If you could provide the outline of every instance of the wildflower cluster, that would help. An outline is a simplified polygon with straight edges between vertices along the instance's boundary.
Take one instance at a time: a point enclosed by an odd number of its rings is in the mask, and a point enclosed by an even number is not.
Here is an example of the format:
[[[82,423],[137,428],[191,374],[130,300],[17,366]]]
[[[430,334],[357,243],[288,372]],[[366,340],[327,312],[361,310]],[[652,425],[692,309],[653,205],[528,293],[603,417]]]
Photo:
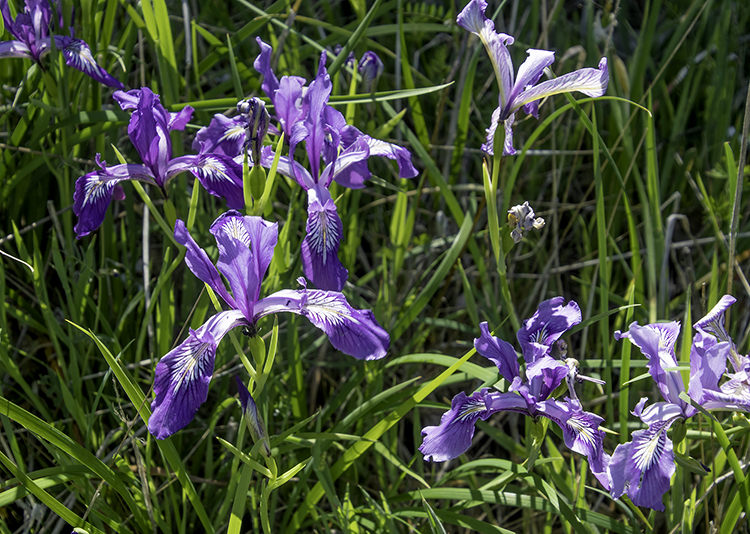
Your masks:
[[[390,337],[369,311],[352,308],[341,291],[348,276],[337,255],[344,230],[328,188],[334,180],[345,187],[362,188],[370,175],[366,160],[373,155],[397,160],[400,177],[413,178],[417,173],[407,149],[371,138],[345,122],[344,116],[327,104],[332,85],[325,67],[326,53],[321,54],[317,75],[308,86],[303,78],[284,76],[279,82],[270,66],[271,47],[258,39],[261,51],[254,65],[264,77],[263,88],[273,104],[276,126],[270,124],[270,116],[260,98],[239,101],[237,117],[231,119],[219,113],[197,133],[192,148],[198,153],[173,158],[170,131],[183,130],[194,114],[190,105],[172,114],[161,105],[159,96],[147,88],[115,92],[114,97],[123,110],[133,109],[127,132],[143,163],[108,166],[97,154],[98,170],[78,178],[74,198],[74,213],[79,217],[75,229],[80,238],[100,227],[112,198],[123,199],[120,181],[139,180],[158,187],[166,195],[168,181],[180,172],[191,172],[211,195],[224,198],[231,210],[219,216],[210,227],[220,254],[216,265],[194,240],[182,219],[175,220],[174,239],[185,248],[185,261],[190,270],[223,300],[228,309],[212,316],[197,330],[190,329],[187,339],[164,356],[157,365],[149,430],[157,439],[165,439],[189,424],[207,397],[218,345],[224,336],[235,327],[243,327],[254,333],[257,321],[270,314],[288,312],[304,316],[327,335],[334,347],[360,360],[373,360],[385,357]],[[305,278],[299,278],[300,290],[284,289],[261,299],[261,286],[278,240],[278,225],[255,216],[244,216],[237,210],[245,206],[243,167],[246,157],[254,170],[273,165],[275,154],[263,142],[269,130],[288,139],[289,155],[278,157],[277,172],[297,182],[308,194],[307,235],[302,243],[301,254],[305,276],[320,289],[308,289]],[[260,435],[255,404],[242,383],[240,390],[244,412],[254,415],[256,434]],[[361,67],[367,72],[370,83],[377,77],[380,61],[371,54]],[[310,162],[309,170],[294,160],[295,148],[303,142]],[[252,197],[257,200],[265,188],[263,174],[258,188],[251,183]]]

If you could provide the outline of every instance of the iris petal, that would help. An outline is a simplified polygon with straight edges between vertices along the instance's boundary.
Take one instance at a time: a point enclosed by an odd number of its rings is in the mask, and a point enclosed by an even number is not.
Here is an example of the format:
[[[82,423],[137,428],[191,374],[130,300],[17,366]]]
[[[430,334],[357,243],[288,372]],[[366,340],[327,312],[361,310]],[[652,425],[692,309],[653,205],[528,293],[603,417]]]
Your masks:
[[[307,233],[302,243],[301,250],[303,265],[305,276],[321,289],[340,291],[345,285],[348,275],[348,270],[343,266],[338,257],[339,244],[343,239],[343,223],[339,217],[334,202],[329,198],[322,205],[317,199],[311,200],[308,209]]]
[[[103,221],[118,183],[125,180],[140,180],[154,183],[153,176],[148,168],[142,165],[130,164],[117,165],[109,167],[100,162],[103,168],[78,178],[75,185],[73,212],[79,219],[74,229],[78,237],[82,237],[97,229]]]
[[[87,75],[96,81],[105,85],[119,89],[123,89],[125,86],[97,64],[88,45],[84,41],[70,37],[64,36],[54,36],[56,47],[62,52],[67,65],[80,71]]]
[[[158,439],[165,439],[184,427],[192,421],[200,406],[206,400],[213,371],[216,349],[221,339],[233,328],[247,322],[240,311],[234,310],[216,314],[197,330],[191,330],[187,339],[163,357],[157,366],[154,387],[155,396],[151,406],[153,412],[149,420],[149,431]]]
[[[390,342],[388,333],[379,325],[371,311],[352,308],[342,293],[331,291],[305,290],[281,290],[257,302],[255,308],[255,320],[274,313],[289,312],[304,316],[315,326],[325,332],[335,348],[358,359],[375,360],[384,357]]]

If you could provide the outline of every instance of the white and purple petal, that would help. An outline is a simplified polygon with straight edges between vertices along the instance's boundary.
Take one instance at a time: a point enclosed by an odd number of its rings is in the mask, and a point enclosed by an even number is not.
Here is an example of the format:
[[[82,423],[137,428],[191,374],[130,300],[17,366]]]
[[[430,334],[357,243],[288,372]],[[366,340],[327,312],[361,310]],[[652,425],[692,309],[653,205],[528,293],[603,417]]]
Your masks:
[[[167,164],[165,170],[165,183],[175,175],[182,172],[191,172],[210,194],[225,199],[229,208],[234,209],[240,209],[244,207],[244,202],[242,182],[242,168],[234,159],[222,154],[214,153],[202,153],[197,155],[187,155],[172,159]]]
[[[609,78],[607,59],[602,57],[598,69],[590,68],[584,68],[543,82],[520,93],[509,106],[510,112],[515,111],[534,101],[558,94],[578,91],[590,97],[599,97],[604,95],[607,89]]]
[[[96,81],[107,86],[119,89],[123,89],[125,86],[97,64],[88,45],[84,41],[70,37],[64,36],[54,36],[56,47],[62,52],[67,65],[80,71],[87,75]]]
[[[657,403],[645,410],[641,410],[647,399],[643,398],[634,411],[649,425],[647,429],[632,432],[632,442],[618,445],[610,460],[608,471],[611,484],[611,493],[614,498],[620,498],[625,492],[636,506],[648,507],[658,511],[664,511],[663,496],[669,489],[671,478],[675,471],[674,455],[672,442],[667,436],[667,430],[681,415],[681,410],[678,406],[667,403]]]
[[[514,84],[514,69],[506,44],[513,44],[514,38],[509,35],[495,31],[493,22],[484,15],[488,4],[483,0],[471,0],[458,16],[457,21],[458,25],[479,36],[488,52],[493,65],[500,89],[499,106],[502,110],[507,107],[508,99]]]
[[[481,337],[474,340],[474,346],[478,353],[493,362],[497,367],[501,375],[510,382],[513,382],[520,374],[519,366],[517,356],[511,344],[490,334],[487,321],[480,324]]]
[[[721,341],[730,341],[731,339],[725,328],[725,313],[728,308],[736,302],[736,299],[730,295],[724,295],[715,306],[711,309],[707,315],[694,324],[695,328],[714,335]]]
[[[340,291],[345,285],[348,275],[348,270],[343,266],[338,257],[339,244],[343,239],[343,224],[338,214],[334,203],[329,197],[323,205],[312,195],[308,207],[308,219],[306,229],[306,235],[301,246],[302,259],[305,276],[321,289]]]
[[[149,431],[158,439],[165,439],[184,427],[192,421],[200,406],[206,400],[214,366],[216,349],[220,341],[232,328],[248,323],[240,311],[233,310],[219,313],[211,317],[197,330],[191,330],[188,338],[162,358],[156,368],[154,388],[154,399],[151,404],[152,414],[149,420]]]
[[[384,357],[389,346],[389,335],[378,323],[370,310],[359,310],[351,307],[342,293],[331,291],[302,289],[304,290],[281,290],[257,302],[255,306],[255,321],[269,314],[284,312],[295,313],[306,317],[312,324],[326,333],[333,347],[357,359],[366,360],[376,360]]]
[[[526,402],[521,396],[514,393],[498,393],[485,388],[468,397],[463,391],[453,398],[451,405],[451,409],[442,415],[440,425],[436,426],[427,426],[422,430],[423,442],[419,449],[424,456],[425,461],[436,462],[444,462],[458,457],[470,448],[477,420],[485,420],[498,411],[510,411],[528,414]]]
[[[535,49],[527,49],[528,58],[520,66],[517,74],[514,86],[508,99],[510,103],[509,107],[512,108],[515,100],[524,90],[537,84],[545,69],[554,63],[554,52],[545,50]],[[532,113],[537,119],[539,114]]]
[[[561,428],[566,446],[577,453],[584,455],[588,458],[591,471],[605,489],[610,490],[610,484],[607,472],[610,457],[603,449],[604,432],[599,428],[604,419],[598,415],[582,410],[579,403],[568,399],[564,401],[550,400],[541,402],[536,404],[537,413],[549,418]]]
[[[34,59],[30,49],[25,43],[17,40],[12,40],[10,41],[4,41],[0,42],[0,58],[12,58],[12,57],[28,59]]]
[[[84,236],[97,229],[103,221],[114,194],[117,194],[118,183],[127,180],[140,180],[155,184],[153,176],[148,168],[142,165],[130,164],[125,164],[108,167],[97,154],[97,162],[103,168],[77,178],[75,186],[73,212],[79,218],[74,230],[79,238]],[[124,198],[121,192],[120,199]]]

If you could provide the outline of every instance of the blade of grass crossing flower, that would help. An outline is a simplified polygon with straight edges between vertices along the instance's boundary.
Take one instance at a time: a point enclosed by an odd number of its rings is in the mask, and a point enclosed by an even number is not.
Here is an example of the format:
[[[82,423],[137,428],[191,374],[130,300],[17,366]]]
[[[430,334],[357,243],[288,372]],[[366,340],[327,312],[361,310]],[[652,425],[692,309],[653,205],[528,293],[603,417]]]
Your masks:
[[[443,260],[430,280],[414,302],[405,311],[397,321],[391,334],[391,338],[392,342],[398,339],[412,323],[425,307],[441,285],[445,282],[445,278],[454,265],[464,248],[470,236],[473,229],[473,221],[471,217],[465,217],[458,234]]]
[[[150,407],[142,391],[133,381],[131,377],[109,350],[94,333],[68,321],[73,326],[77,328],[93,340],[97,346],[115,375],[118,381],[125,391],[129,399],[138,412],[143,422],[147,425],[151,414]],[[214,529],[189,476],[186,468],[171,439],[156,441],[159,448],[174,472],[181,485],[206,532],[214,533]]]
[[[350,52],[354,49],[364,35],[366,30],[376,15],[382,0],[375,0],[367,13],[351,36],[347,41],[341,51],[328,69],[328,73],[333,76],[337,73],[348,56]]]
[[[282,150],[284,141],[284,133],[282,132],[276,145],[276,148],[272,165],[268,171],[265,183],[265,187],[262,195],[256,215],[263,214],[266,206],[268,202],[275,183],[276,173]]]
[[[371,135],[374,139],[380,139],[387,138],[395,127],[400,123],[406,113],[407,109],[403,109],[403,110],[378,127]]]
[[[593,164],[595,176],[597,234],[599,262],[599,296],[600,314],[609,311],[609,272],[607,262],[608,253],[607,244],[607,222],[605,210],[605,195],[599,157],[599,133],[595,130],[592,134],[593,146]],[[600,338],[603,356],[607,363],[603,371],[603,379],[606,383],[606,389],[607,399],[606,406],[607,420],[614,421],[614,409],[611,364],[612,355],[609,349],[610,342],[609,319],[605,317],[599,321]],[[592,126],[596,130],[596,108],[592,105]]]

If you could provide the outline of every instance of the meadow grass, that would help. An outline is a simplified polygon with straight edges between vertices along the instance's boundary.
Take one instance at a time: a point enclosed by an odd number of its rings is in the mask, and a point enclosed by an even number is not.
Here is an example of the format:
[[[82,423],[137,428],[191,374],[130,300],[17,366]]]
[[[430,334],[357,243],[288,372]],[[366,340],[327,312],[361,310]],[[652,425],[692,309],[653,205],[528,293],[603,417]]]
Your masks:
[[[385,360],[359,363],[335,350],[304,318],[287,315],[259,322],[259,344],[234,331],[220,347],[209,395],[192,423],[165,441],[156,440],[147,429],[156,362],[216,311],[217,299],[184,265],[185,251],[171,236],[175,213],[187,221],[197,242],[216,258],[208,228],[226,206],[183,173],[169,184],[167,199],[157,188],[125,182],[126,199],[112,204],[100,229],[77,240],[72,205],[75,179],[95,169],[94,158],[139,162],[125,129],[130,115],[114,103],[111,92],[50,54],[41,65],[22,59],[0,59],[0,251],[25,263],[0,255],[0,421],[0,532],[59,532],[72,525],[88,532],[619,532],[747,532],[748,419],[740,413],[692,418],[676,451],[682,456],[661,514],[612,498],[589,473],[585,459],[565,448],[558,427],[507,413],[479,423],[472,450],[447,464],[423,462],[420,429],[437,424],[455,393],[500,384],[496,368],[474,352],[481,320],[500,338],[513,342],[518,325],[545,299],[558,295],[579,302],[585,322],[564,339],[585,373],[607,381],[578,390],[586,409],[605,417],[608,453],[643,425],[629,413],[641,397],[658,394],[640,351],[612,337],[634,321],[680,320],[684,328],[677,355],[687,379],[692,324],[728,292],[738,299],[727,325],[742,354],[748,353],[750,330],[748,267],[750,215],[744,148],[750,8],[743,2],[719,0],[620,2],[503,1],[489,5],[498,29],[517,37],[511,53],[517,66],[531,47],[556,51],[556,75],[609,58],[610,84],[605,98],[555,95],[541,109],[540,120],[520,117],[514,129],[518,154],[493,161],[479,150],[498,96],[493,71],[480,41],[454,23],[461,4],[396,0],[329,2],[188,2],[75,1],[75,35],[89,43],[99,64],[130,88],[149,86],[171,112],[190,104],[196,110],[184,133],[172,133],[173,156],[186,154],[198,129],[248,95],[263,95],[253,61],[259,52],[256,35],[279,50],[276,73],[313,78],[320,52],[339,44],[358,55],[374,50],[386,64],[375,95],[350,95],[351,73],[343,64],[345,53],[327,63],[333,84],[332,104],[363,132],[410,148],[420,175],[399,180],[395,165],[372,161],[373,178],[364,189],[331,188],[346,233],[339,255],[350,276],[344,291],[353,307],[371,309],[392,340]],[[277,175],[261,213],[280,225],[281,236],[262,294],[296,285],[306,214],[306,196],[292,181]],[[256,402],[268,430],[275,463],[265,464],[245,429],[232,376],[245,374],[245,359],[268,372]],[[501,249],[508,208],[528,200],[547,224],[504,254]]]

